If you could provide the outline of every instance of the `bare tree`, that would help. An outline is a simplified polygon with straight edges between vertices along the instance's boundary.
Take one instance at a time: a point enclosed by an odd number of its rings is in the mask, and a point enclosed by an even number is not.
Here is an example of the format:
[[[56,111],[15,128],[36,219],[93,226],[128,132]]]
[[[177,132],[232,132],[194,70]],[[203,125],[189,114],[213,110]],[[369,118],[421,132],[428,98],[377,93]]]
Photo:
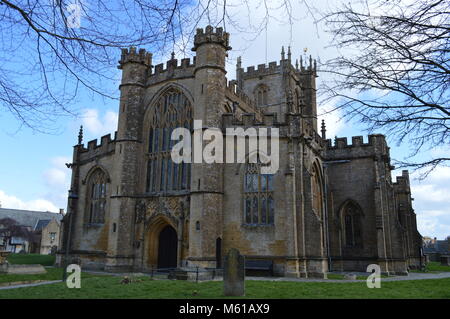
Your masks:
[[[329,72],[331,80],[326,82],[323,88],[327,99],[333,99],[338,107],[343,110],[346,117],[369,125],[370,130],[383,129],[399,143],[409,140],[411,144],[411,157],[415,156],[419,151],[437,147],[448,147],[450,143],[450,106],[449,102],[450,66],[450,2],[442,0],[417,0],[413,2],[407,1],[367,0],[356,8],[350,4],[341,5],[338,9],[325,15],[323,19],[329,32],[333,35],[333,45],[341,51],[341,55],[324,63],[321,67],[323,72]],[[415,161],[406,159],[396,162],[404,167],[427,168],[427,173],[440,164],[445,165],[450,163],[450,156],[435,157],[425,161]]]
[[[3,237],[4,240],[9,241],[12,237],[16,237],[24,239],[30,242],[35,242],[36,238],[35,234],[26,227],[22,225],[20,225],[14,220],[10,218],[2,218],[0,221],[0,237]]]
[[[216,26],[230,26],[239,31],[258,33],[268,24],[271,11],[284,7],[286,17],[291,17],[290,1],[277,1],[276,7],[267,0],[256,0],[251,3],[247,0],[197,0],[118,0],[114,1],[98,0],[0,0],[0,58],[2,62],[0,66],[0,106],[16,117],[19,123],[34,130],[49,132],[56,117],[77,114],[77,110],[73,108],[77,98],[89,93],[107,98],[117,98],[117,89],[107,89],[109,83],[117,79],[118,48],[133,46],[141,46],[149,49],[161,57],[171,51],[184,51],[191,43],[192,38],[198,25],[207,23]],[[251,18],[255,6],[265,6],[266,16],[261,23],[253,25]],[[247,23],[241,24],[229,11],[246,11],[249,18]]]

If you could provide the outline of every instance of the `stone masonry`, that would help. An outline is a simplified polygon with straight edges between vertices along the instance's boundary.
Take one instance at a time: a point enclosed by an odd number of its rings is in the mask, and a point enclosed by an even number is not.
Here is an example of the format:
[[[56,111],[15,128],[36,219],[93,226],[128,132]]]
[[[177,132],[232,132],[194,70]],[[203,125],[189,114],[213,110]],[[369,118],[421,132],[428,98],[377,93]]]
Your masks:
[[[66,252],[84,268],[118,271],[149,271],[153,268],[221,268],[223,257],[233,248],[237,248],[246,260],[272,260],[275,275],[299,277],[323,277],[329,270],[350,271],[365,271],[368,264],[379,263],[384,273],[403,274],[421,265],[421,237],[417,230],[407,171],[392,182],[389,148],[383,135],[370,135],[366,143],[361,136],[353,137],[350,144],[346,138],[326,139],[326,126],[318,133],[316,94],[316,63],[312,60],[292,63],[290,48],[282,52],[281,61],[244,68],[239,57],[235,81],[226,79],[225,60],[230,47],[228,33],[209,27],[197,30],[194,41],[195,58],[178,61],[174,56],[165,64],[152,65],[152,54],[142,49],[123,49],[119,64],[122,74],[118,129],[114,137],[108,135],[83,145],[81,133],[73,154],[71,192],[68,211],[63,221],[63,232],[58,259],[62,264]],[[183,167],[163,163],[167,152],[165,123],[176,121],[191,128],[192,120],[203,120],[203,129],[214,127],[221,129],[225,136],[225,128],[278,128],[280,133],[280,168],[273,176],[271,190],[264,189],[257,205],[258,222],[247,222],[245,192],[246,164],[201,163]],[[69,224],[71,237],[68,248]],[[274,206],[264,206],[269,200]]]

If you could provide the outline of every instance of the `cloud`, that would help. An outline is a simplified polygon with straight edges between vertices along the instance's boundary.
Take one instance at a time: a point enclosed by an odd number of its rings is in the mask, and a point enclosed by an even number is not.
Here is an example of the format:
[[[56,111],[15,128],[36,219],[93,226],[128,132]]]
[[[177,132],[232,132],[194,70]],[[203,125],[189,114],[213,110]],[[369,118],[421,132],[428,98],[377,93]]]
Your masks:
[[[342,118],[340,109],[334,110],[334,106],[328,104],[318,107],[318,128],[320,132],[321,123],[322,119],[325,120],[326,128],[326,134],[328,139],[332,139],[336,136],[339,136],[339,132],[344,128],[345,121]]]
[[[418,228],[422,235],[443,239],[450,234],[450,167],[438,166],[429,174],[427,178],[422,181],[418,179],[420,172],[418,171],[411,173],[411,190],[414,201],[413,206],[416,212]]]
[[[70,186],[70,171],[64,164],[72,161],[69,157],[61,156],[50,158],[50,168],[46,169],[42,174],[43,189],[47,191],[37,195],[38,199],[24,200],[12,194],[8,194],[4,191],[0,189],[0,203],[3,208],[21,209],[28,210],[45,211],[58,212],[60,208],[66,208],[67,204],[67,193]]]
[[[53,203],[45,199],[37,199],[28,201],[24,201],[12,195],[7,195],[4,191],[0,190],[0,199],[1,207],[4,208],[22,209],[27,210],[43,211],[58,212],[59,210]]]
[[[48,190],[44,197],[48,200],[56,204],[62,208],[66,207],[67,195],[68,190],[70,187],[70,170],[66,167],[65,163],[71,162],[70,158],[62,156],[58,156],[51,159],[50,161],[52,165],[51,167],[43,172],[43,176],[45,184]]]
[[[112,111],[108,111],[102,116],[100,116],[99,111],[95,109],[85,109],[82,116],[82,122],[85,129],[90,133],[94,135],[103,135],[117,131],[118,117],[118,113]]]
[[[424,201],[433,202],[441,202],[450,203],[449,189],[441,189],[438,185],[434,184],[428,184],[420,185],[421,184],[412,186],[412,193],[415,199],[424,202]]]

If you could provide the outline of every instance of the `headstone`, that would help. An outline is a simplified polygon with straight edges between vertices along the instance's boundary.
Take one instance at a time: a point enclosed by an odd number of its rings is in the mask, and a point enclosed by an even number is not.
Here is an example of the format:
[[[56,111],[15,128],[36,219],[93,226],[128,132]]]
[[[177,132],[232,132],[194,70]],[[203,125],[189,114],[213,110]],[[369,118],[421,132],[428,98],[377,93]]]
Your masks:
[[[357,278],[358,277],[354,274],[345,274],[344,279],[347,280],[356,280]]]
[[[6,269],[6,273],[9,274],[43,274],[47,273],[47,272],[43,266],[39,264],[9,264],[7,268]]]
[[[237,249],[232,248],[224,259],[224,268],[223,272],[224,286],[224,296],[245,296],[245,257],[241,255]]]
[[[4,264],[0,264],[0,274],[6,274],[8,271],[8,264],[6,263],[2,263]]]
[[[450,266],[450,255],[441,255],[440,259],[441,265],[446,266]]]

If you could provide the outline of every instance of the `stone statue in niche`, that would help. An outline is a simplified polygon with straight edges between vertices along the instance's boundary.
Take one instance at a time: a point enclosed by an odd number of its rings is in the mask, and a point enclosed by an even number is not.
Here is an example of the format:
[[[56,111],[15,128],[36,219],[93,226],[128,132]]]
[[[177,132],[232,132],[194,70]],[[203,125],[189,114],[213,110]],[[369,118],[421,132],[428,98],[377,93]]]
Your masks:
[[[287,102],[288,112],[294,113],[294,111],[293,106],[294,108],[293,97],[292,90],[288,90],[287,95],[286,104]]]
[[[146,212],[146,204],[144,200],[141,200],[137,202],[136,207],[136,223],[139,224],[144,221]]]

